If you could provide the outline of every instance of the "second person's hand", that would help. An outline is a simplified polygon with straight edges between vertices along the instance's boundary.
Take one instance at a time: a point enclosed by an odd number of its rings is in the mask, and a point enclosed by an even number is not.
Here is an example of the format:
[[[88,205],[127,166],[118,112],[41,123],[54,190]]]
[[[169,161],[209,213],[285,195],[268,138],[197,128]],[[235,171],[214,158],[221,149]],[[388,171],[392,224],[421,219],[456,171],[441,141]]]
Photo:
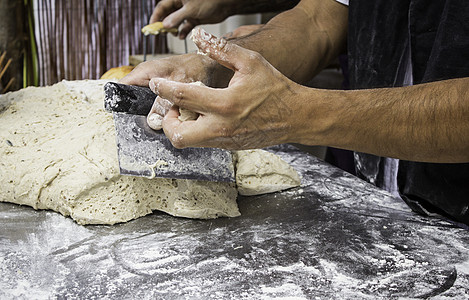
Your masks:
[[[176,55],[161,59],[143,62],[139,64],[126,76],[119,81],[120,83],[132,85],[145,86],[149,86],[150,79],[157,77],[169,79],[174,81],[187,82],[192,82],[199,81],[208,86],[219,87],[226,87],[232,75],[231,71],[222,67],[209,57],[201,55],[195,54]]]
[[[233,6],[236,2],[229,0],[213,0],[209,1],[201,0],[160,0],[156,6],[150,19],[150,23],[162,21],[165,28],[179,28],[178,37],[184,39],[191,30],[196,26],[200,24],[213,24],[218,23],[224,20],[233,13],[234,9]]]

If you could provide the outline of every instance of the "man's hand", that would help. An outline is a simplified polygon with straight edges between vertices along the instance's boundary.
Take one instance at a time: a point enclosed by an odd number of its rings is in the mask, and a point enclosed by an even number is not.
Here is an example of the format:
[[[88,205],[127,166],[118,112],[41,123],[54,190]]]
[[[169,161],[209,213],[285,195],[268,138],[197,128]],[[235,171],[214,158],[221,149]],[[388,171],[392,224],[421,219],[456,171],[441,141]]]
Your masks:
[[[201,0],[160,0],[156,6],[150,19],[150,24],[161,20],[165,28],[179,27],[179,38],[184,39],[191,30],[196,26],[200,24],[211,24],[218,23],[224,20],[229,16],[233,14],[234,10],[232,1],[228,0],[207,1]]]
[[[131,72],[126,76],[120,80],[120,83],[142,86],[148,86],[151,78],[159,77],[169,79],[174,81],[187,82],[202,81],[206,86],[221,87],[226,87],[232,75],[231,71],[219,65],[213,60],[206,56],[195,54],[185,54],[172,56],[165,58],[141,63]]]
[[[150,23],[162,21],[165,28],[179,27],[179,38],[184,39],[191,30],[196,26],[202,24],[214,24],[225,20],[227,17],[238,14],[247,14],[280,11],[290,9],[297,4],[300,0],[278,0],[274,1],[268,0],[212,0],[208,1],[204,0],[160,0],[156,6],[150,19]]]
[[[291,133],[295,131],[292,125],[296,123],[294,111],[295,106],[294,98],[302,87],[289,80],[268,63],[262,56],[254,52],[217,38],[199,29],[194,32],[194,41],[201,51],[224,66],[235,72],[226,89],[218,89],[188,84],[161,78],[155,78],[151,80],[150,87],[161,97],[174,104],[164,118],[162,124],[166,134],[176,148],[193,147],[216,147],[230,149],[242,149],[257,148],[292,141]],[[178,119],[180,107],[191,110],[200,114],[197,120],[183,122]],[[164,112],[168,105],[161,98],[156,105],[163,107],[159,111]]]
[[[206,56],[195,54],[188,54],[184,55],[179,55],[157,60],[141,63],[131,72],[126,76],[120,80],[120,83],[132,85],[145,86],[149,86],[156,94],[155,86],[150,83],[150,78],[166,78],[173,81],[184,82],[189,83],[199,81],[208,86],[221,87],[226,87],[232,75],[232,71],[223,67],[210,58]],[[161,129],[162,118],[173,104],[158,96],[155,101],[147,119],[149,126],[156,130]]]

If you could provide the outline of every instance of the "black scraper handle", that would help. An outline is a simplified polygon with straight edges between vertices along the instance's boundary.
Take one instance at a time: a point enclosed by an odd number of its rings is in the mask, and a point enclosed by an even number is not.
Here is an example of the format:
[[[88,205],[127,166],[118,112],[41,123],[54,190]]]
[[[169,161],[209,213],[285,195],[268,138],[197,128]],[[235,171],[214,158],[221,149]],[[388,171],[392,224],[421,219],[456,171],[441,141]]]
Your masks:
[[[150,111],[156,96],[148,87],[143,87],[123,84],[112,82],[105,83],[104,90],[105,94],[104,105],[105,109],[110,112],[120,112],[138,115],[147,115]]]

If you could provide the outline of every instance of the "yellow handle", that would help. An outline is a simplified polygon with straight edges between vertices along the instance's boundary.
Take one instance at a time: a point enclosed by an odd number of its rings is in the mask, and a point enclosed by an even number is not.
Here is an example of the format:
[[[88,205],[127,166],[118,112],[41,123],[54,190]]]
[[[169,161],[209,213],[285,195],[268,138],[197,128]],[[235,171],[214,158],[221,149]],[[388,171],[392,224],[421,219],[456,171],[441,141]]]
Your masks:
[[[156,22],[145,26],[141,29],[142,33],[146,36],[150,34],[158,35],[159,33],[168,32],[177,33],[179,29],[175,28],[164,28],[162,22]]]

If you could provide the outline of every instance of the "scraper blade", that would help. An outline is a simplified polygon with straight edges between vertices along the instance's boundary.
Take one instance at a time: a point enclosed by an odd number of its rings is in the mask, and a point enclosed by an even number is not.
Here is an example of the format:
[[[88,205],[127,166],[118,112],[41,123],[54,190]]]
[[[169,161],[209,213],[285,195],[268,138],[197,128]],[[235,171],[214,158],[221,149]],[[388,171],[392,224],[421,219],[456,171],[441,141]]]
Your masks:
[[[142,176],[150,178],[158,177],[212,181],[234,182],[234,170],[231,152],[215,148],[190,148],[180,149],[174,148],[169,140],[162,131],[155,131],[147,125],[146,117],[156,96],[147,88],[119,84],[110,82],[105,85],[105,109],[113,112],[116,131],[116,136],[120,173],[124,175]]]

